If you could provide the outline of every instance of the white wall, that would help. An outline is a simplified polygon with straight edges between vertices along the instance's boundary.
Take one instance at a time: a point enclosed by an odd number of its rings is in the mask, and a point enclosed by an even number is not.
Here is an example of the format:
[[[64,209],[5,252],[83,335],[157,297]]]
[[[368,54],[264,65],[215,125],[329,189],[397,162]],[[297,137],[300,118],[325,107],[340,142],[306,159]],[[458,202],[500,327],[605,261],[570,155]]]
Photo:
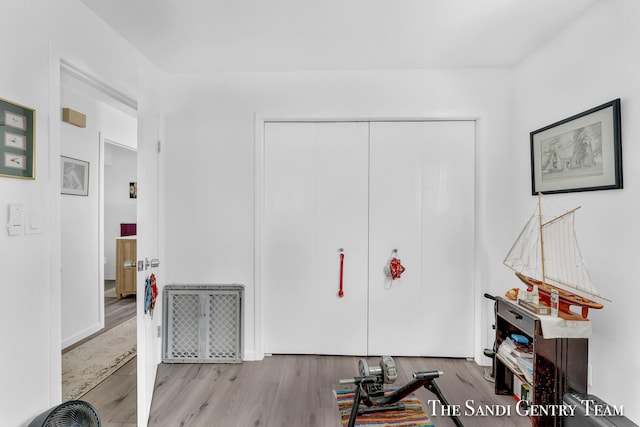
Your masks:
[[[3,65],[0,69],[0,97],[36,109],[36,180],[0,178],[0,212],[4,212],[2,222],[6,223],[7,204],[11,201],[23,202],[25,208],[39,211],[42,219],[42,234],[9,237],[6,232],[0,233],[0,261],[4,294],[0,302],[0,336],[4,350],[0,354],[0,424],[8,426],[26,426],[34,416],[61,401],[61,384],[62,302],[61,293],[61,197],[59,193],[59,158],[61,150],[60,93],[60,58],[65,60],[123,93],[142,102],[151,91],[139,91],[139,81],[157,72],[142,56],[77,0],[62,0],[54,3],[44,0],[36,0],[28,2],[5,2],[0,19],[0,37],[10,41],[3,51]],[[152,104],[143,102],[144,108],[152,108]],[[148,142],[143,138],[138,142],[144,146]],[[148,406],[142,406],[143,419]]]
[[[89,177],[88,196],[62,195],[60,203],[61,209],[62,307],[62,326],[63,348],[83,338],[100,329],[103,321],[100,303],[99,272],[99,248],[98,241],[99,219],[98,211],[99,165],[99,146],[98,133],[99,125],[96,121],[96,102],[76,91],[64,86],[61,95],[62,106],[87,114],[87,128],[82,128],[66,123],[61,123],[61,155],[88,162],[89,166]]]
[[[21,425],[50,404],[50,341],[51,331],[47,326],[56,308],[50,304],[50,262],[49,255],[50,233],[49,215],[51,203],[49,199],[49,143],[47,122],[49,118],[49,55],[47,39],[35,38],[30,33],[15,43],[9,43],[4,50],[2,64],[16,64],[12,67],[0,66],[0,97],[36,109],[35,123],[36,141],[35,181],[0,177],[0,264],[3,295],[0,299],[0,341],[3,349],[0,353],[0,375],[2,382],[0,389],[0,424],[10,426]],[[37,210],[41,215],[42,233],[9,237],[4,227],[7,221],[8,202],[22,202],[25,209]],[[25,33],[20,23],[38,19],[15,10],[24,8],[11,4],[0,16],[0,33],[4,39],[11,39],[16,34]]]
[[[253,316],[261,307],[254,307],[256,292],[254,276],[254,186],[256,113],[263,117],[324,119],[337,118],[477,118],[478,254],[478,305],[484,306],[482,292],[491,291],[496,273],[504,269],[499,261],[511,243],[503,225],[510,222],[510,213],[505,207],[508,198],[509,180],[505,179],[505,167],[507,163],[508,125],[511,121],[511,74],[510,70],[431,70],[417,71],[268,73],[173,76],[168,83],[166,142],[167,156],[166,235],[167,283],[243,283],[246,287],[245,358],[260,357],[260,319]],[[486,334],[492,320],[484,312],[477,310],[477,354],[493,341]]]
[[[525,220],[532,208],[534,201],[530,195],[529,132],[617,98],[621,98],[624,190],[617,190],[575,193],[548,196],[553,202],[568,208],[581,205],[576,226],[583,255],[588,265],[595,285],[602,294],[612,299],[602,310],[590,310],[593,326],[593,337],[590,342],[590,363],[593,368],[592,384],[588,390],[615,405],[624,405],[625,414],[636,422],[640,421],[640,392],[634,383],[640,376],[640,366],[634,360],[640,350],[635,315],[640,294],[635,267],[638,262],[637,243],[640,239],[640,228],[637,224],[640,205],[640,169],[635,166],[640,156],[640,122],[636,119],[640,113],[640,52],[637,45],[640,38],[640,3],[634,0],[620,0],[613,2],[599,2],[561,35],[521,63],[515,71],[515,103],[516,119],[510,149],[510,175],[514,182],[512,197],[513,217]]]

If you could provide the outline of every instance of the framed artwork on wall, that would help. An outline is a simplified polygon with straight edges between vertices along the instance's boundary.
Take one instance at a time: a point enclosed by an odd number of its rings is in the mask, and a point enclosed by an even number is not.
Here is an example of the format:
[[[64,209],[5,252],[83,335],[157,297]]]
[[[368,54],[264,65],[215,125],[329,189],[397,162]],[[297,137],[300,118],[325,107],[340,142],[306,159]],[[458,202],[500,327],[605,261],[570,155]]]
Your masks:
[[[621,117],[620,108],[620,98],[612,101],[545,127],[530,133],[532,180],[532,194],[545,193],[543,194],[583,191],[622,189]]]
[[[35,136],[34,132],[35,120],[35,110],[0,98],[0,176],[30,179],[35,179]]]
[[[68,157],[61,156],[61,194],[88,196],[89,174],[89,162],[84,161]]]

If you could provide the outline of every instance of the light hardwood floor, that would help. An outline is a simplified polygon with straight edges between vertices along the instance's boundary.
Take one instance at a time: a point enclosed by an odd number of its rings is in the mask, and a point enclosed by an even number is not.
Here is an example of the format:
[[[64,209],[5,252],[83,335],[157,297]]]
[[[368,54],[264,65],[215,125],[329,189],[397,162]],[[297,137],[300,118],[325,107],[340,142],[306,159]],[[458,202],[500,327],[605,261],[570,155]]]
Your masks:
[[[148,426],[259,427],[341,427],[332,390],[343,386],[337,384],[338,379],[357,375],[357,357],[327,356],[274,355],[258,362],[245,362],[238,364],[163,364],[159,366]],[[445,372],[436,382],[450,405],[460,405],[464,414],[466,402],[473,400],[474,407],[489,405],[509,405],[513,411],[514,399],[508,396],[496,396],[493,392],[493,384],[484,379],[482,369],[473,362],[458,359],[418,358],[395,357],[400,376],[394,385],[403,385],[414,371],[437,370]],[[136,425],[136,360],[135,358],[82,398],[94,404],[100,415],[104,427],[132,427]],[[465,427],[531,426],[526,418],[513,415],[509,417],[464,416],[459,418]],[[436,427],[450,427],[455,425],[449,417],[443,415],[436,396],[423,388],[415,392]],[[377,363],[377,358],[367,358],[371,365]]]
[[[181,426],[194,427],[341,427],[333,390],[345,387],[338,384],[339,379],[357,375],[358,356],[274,355],[259,361],[236,364],[161,364],[158,369],[148,426],[167,427]],[[465,404],[484,408],[488,405],[510,405],[513,414],[514,399],[509,396],[495,396],[492,383],[483,378],[483,368],[470,361],[459,359],[395,357],[400,376],[394,385],[399,386],[410,380],[413,372],[437,370],[444,373],[436,382],[450,405],[460,405],[462,413],[466,411]],[[135,358],[81,398],[93,404],[99,412],[104,427],[136,427],[136,360]],[[509,417],[460,416],[465,427],[531,426],[528,419],[516,415]],[[423,388],[414,392],[437,427],[455,426],[450,418],[444,415],[435,395]],[[112,306],[108,311],[130,319],[122,313],[124,300],[108,301]],[[366,358],[370,365],[377,366],[379,358]]]
[[[357,375],[357,357],[335,356],[274,355],[257,362],[244,362],[240,364],[163,364],[159,366],[152,405],[149,426],[190,426],[243,427],[256,426],[279,427],[341,427],[333,390],[347,386],[338,386],[338,379]],[[493,393],[493,384],[484,379],[482,368],[467,360],[455,359],[394,357],[400,376],[394,385],[401,385],[409,381],[413,372],[437,370],[445,372],[436,382],[450,405],[459,405],[463,414],[468,401],[472,407],[490,405],[510,405],[514,413],[515,400],[509,396],[498,396]],[[441,414],[442,410],[436,396],[423,387],[415,392],[433,421],[439,427],[455,426],[450,418]],[[464,426],[530,426],[528,419],[523,417],[492,417],[469,416],[460,418]],[[370,365],[375,366],[380,358],[367,358]]]
[[[136,367],[137,359],[134,358],[102,382],[80,398],[92,404],[100,414],[102,427],[135,427],[137,423],[137,416],[136,412],[137,404],[136,389],[137,371]],[[67,351],[103,332],[135,316],[136,312],[136,300],[134,295],[120,299],[114,298],[105,298],[105,328],[97,333],[65,349]],[[114,286],[114,283],[108,283],[107,287]]]

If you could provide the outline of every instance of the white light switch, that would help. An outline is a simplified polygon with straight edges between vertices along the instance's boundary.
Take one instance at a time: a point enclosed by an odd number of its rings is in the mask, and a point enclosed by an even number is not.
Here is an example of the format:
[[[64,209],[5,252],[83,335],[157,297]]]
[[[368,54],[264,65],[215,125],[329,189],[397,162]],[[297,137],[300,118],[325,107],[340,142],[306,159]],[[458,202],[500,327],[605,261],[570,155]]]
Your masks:
[[[34,210],[26,210],[25,219],[25,228],[24,230],[25,234],[41,234],[41,221],[39,212]]]
[[[7,225],[8,235],[12,236],[24,234],[24,216],[23,207],[22,203],[10,203],[9,206],[9,216]]]

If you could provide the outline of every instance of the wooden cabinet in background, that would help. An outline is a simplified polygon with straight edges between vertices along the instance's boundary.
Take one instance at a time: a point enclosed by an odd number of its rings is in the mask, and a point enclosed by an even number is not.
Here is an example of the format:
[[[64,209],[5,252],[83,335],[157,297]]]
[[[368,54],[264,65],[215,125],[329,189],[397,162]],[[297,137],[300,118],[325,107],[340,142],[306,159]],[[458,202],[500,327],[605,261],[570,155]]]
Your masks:
[[[118,299],[127,295],[136,294],[136,278],[137,240],[134,238],[118,238],[116,241],[116,292]]]

